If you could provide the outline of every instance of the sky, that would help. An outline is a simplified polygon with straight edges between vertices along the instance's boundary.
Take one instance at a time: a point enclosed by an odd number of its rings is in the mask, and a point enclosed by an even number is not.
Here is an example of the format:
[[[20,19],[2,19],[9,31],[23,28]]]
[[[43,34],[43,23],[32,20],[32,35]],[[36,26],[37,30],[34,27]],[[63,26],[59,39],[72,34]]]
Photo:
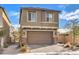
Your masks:
[[[19,19],[20,15],[20,11],[21,7],[37,7],[50,9],[54,10],[58,10],[62,12],[59,14],[59,28],[64,28],[65,24],[70,20],[72,20],[76,18],[79,19],[79,4],[0,4],[0,6],[4,8],[5,9],[10,20],[13,26],[17,27],[19,25],[19,21],[20,17]]]

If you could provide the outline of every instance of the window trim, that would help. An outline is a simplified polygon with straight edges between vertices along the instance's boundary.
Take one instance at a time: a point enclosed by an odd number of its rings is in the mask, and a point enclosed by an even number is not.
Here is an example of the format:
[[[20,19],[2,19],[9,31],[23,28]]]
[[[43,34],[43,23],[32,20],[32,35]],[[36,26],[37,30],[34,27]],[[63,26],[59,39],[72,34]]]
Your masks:
[[[28,15],[29,11],[27,11],[27,22],[37,22],[37,11],[35,11],[36,17],[35,21],[29,21],[29,19]]]
[[[53,13],[45,12],[45,22],[48,23],[52,23],[53,22],[54,18],[54,14]],[[47,18],[48,14],[52,14],[52,18],[51,20],[47,21]],[[50,21],[52,20],[52,22]]]

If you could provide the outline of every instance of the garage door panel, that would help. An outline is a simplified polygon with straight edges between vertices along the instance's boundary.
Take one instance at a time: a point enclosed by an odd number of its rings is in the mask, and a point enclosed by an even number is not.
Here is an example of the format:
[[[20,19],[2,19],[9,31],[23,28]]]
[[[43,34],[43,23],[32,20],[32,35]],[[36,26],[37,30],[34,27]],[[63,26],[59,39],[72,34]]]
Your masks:
[[[31,32],[33,31],[30,32],[29,30],[28,35],[28,44],[51,44],[53,40],[52,39],[52,32],[45,32],[39,31],[41,32],[36,31],[35,33],[35,31]]]

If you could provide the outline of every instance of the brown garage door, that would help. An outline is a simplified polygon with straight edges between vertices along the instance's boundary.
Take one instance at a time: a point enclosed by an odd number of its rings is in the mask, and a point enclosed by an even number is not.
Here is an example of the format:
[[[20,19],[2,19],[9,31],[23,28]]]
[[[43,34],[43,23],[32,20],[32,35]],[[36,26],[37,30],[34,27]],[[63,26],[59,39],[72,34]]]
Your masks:
[[[53,43],[52,36],[52,32],[42,31],[37,32],[39,31],[32,31],[30,32],[29,30],[28,35],[28,44],[49,44]]]

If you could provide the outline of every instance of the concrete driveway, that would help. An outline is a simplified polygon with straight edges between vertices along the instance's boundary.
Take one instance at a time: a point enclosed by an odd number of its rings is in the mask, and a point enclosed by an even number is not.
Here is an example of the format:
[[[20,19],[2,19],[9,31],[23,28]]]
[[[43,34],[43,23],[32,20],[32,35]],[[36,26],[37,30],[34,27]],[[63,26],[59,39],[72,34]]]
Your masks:
[[[29,45],[30,50],[31,48],[31,53],[39,53],[43,52],[41,53],[50,52],[59,52],[63,50],[64,48],[62,44],[61,45],[59,44],[60,45],[56,44],[54,45]]]
[[[43,55],[79,55],[79,47],[78,49],[74,51],[68,48],[64,48],[63,44],[57,44],[53,45],[30,45],[29,48],[31,48],[31,53],[28,54],[38,55],[40,54]]]

